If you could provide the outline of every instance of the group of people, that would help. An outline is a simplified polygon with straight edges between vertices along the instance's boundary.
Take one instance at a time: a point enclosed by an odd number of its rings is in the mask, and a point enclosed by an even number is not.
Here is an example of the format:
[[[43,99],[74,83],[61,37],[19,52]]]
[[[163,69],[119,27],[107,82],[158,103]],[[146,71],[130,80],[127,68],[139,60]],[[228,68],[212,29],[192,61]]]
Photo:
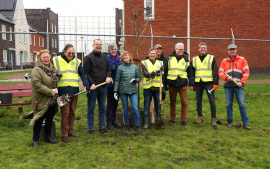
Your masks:
[[[139,68],[133,64],[133,59],[131,53],[125,51],[118,55],[116,43],[108,45],[108,55],[102,53],[102,41],[96,38],[93,42],[93,50],[89,55],[85,56],[82,64],[81,60],[75,57],[75,52],[72,44],[67,44],[60,55],[51,59],[49,50],[43,50],[38,53],[37,57],[36,66],[32,71],[31,75],[32,91],[32,104],[35,115],[31,121],[29,126],[33,126],[33,138],[32,147],[39,146],[39,138],[40,132],[44,118],[46,118],[45,125],[45,141],[54,144],[58,142],[51,138],[51,129],[53,117],[58,112],[57,96],[69,95],[73,95],[79,92],[79,79],[80,77],[87,93],[87,118],[88,128],[87,135],[93,134],[94,130],[94,113],[96,102],[98,102],[98,111],[99,131],[104,134],[109,134],[105,127],[105,116],[106,114],[107,129],[114,130],[122,126],[116,122],[116,114],[119,96],[123,105],[124,127],[124,131],[130,130],[129,123],[129,111],[128,97],[129,97],[135,119],[136,131],[141,132],[141,125],[138,107],[137,88],[137,83],[140,83],[141,79]],[[235,94],[238,102],[244,128],[250,130],[249,122],[245,105],[245,99],[243,87],[247,80],[249,75],[249,68],[247,62],[244,57],[237,55],[237,46],[233,44],[228,46],[228,57],[223,60],[219,69],[215,57],[207,53],[207,45],[203,42],[199,44],[199,55],[190,60],[189,54],[185,52],[183,43],[177,43],[175,46],[175,51],[171,53],[165,58],[162,52],[162,47],[159,43],[153,48],[149,49],[147,58],[141,62],[141,72],[143,76],[144,114],[144,120],[143,129],[149,128],[150,101],[154,100],[155,114],[155,119],[160,120],[159,96],[161,91],[163,102],[165,99],[167,90],[169,90],[170,104],[170,119],[167,124],[174,124],[176,120],[176,103],[177,93],[179,93],[181,102],[181,122],[182,126],[188,126],[186,122],[188,107],[188,99],[187,95],[188,85],[190,90],[196,91],[198,118],[194,123],[198,124],[203,122],[202,105],[203,92],[206,91],[211,108],[211,123],[213,127],[217,125],[216,117],[215,90],[218,89],[220,76],[225,82],[224,89],[225,87],[227,116],[228,127],[232,127],[233,117],[233,99]],[[74,133],[73,128],[78,96],[73,96],[68,103],[60,107],[61,113],[61,124],[62,142],[69,143],[69,137],[80,137],[80,135]],[[106,85],[98,85],[106,81]]]

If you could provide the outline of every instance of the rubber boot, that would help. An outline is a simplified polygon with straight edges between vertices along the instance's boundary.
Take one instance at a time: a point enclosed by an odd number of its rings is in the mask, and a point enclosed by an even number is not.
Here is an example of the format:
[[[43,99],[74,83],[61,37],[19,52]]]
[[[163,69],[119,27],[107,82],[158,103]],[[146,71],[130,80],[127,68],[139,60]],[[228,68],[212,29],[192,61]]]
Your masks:
[[[198,116],[198,120],[193,122],[195,123],[193,124],[198,124],[203,122],[203,117],[202,116]]]
[[[217,118],[212,118],[212,126],[215,127],[217,126],[216,119]]]
[[[108,122],[107,125],[107,129],[112,130],[112,131],[115,130],[116,130],[116,129],[113,124],[112,122]]]
[[[149,118],[148,117],[144,117],[144,125],[143,129],[148,129],[149,128],[148,121]]]

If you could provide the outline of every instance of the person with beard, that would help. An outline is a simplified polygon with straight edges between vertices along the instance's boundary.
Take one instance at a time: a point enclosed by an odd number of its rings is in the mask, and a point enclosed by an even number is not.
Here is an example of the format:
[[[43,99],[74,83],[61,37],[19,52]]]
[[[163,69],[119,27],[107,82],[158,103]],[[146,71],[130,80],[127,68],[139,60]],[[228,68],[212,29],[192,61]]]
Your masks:
[[[215,96],[215,92],[214,90],[218,89],[219,80],[218,71],[218,66],[214,56],[207,53],[207,44],[203,42],[199,44],[199,55],[194,57],[193,56],[192,64],[192,68],[195,73],[195,88],[192,90],[196,91],[197,105],[198,117],[197,121],[194,122],[194,124],[199,124],[203,122],[202,105],[203,93],[205,89],[211,108],[211,116],[212,126],[216,127],[217,126],[216,119],[216,111]],[[211,93],[207,92],[209,91],[214,88],[214,89]]]
[[[167,62],[168,63],[164,63],[164,71],[163,82],[166,89],[168,84],[169,86],[170,102],[170,121],[166,124],[174,124],[176,119],[176,101],[177,93],[179,93],[181,101],[181,123],[184,127],[188,126],[186,122],[187,116],[188,101],[187,94],[187,85],[189,85],[192,91],[195,85],[195,80],[194,73],[192,69],[192,65],[190,65],[189,54],[185,52],[184,51],[184,44],[182,43],[177,43],[175,46],[175,51],[169,54],[169,58]]]

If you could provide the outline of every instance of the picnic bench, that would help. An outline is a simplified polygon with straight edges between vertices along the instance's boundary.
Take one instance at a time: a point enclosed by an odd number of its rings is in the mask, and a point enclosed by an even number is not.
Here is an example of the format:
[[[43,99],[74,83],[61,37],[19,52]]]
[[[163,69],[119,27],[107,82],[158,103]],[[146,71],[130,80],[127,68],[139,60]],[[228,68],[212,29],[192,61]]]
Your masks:
[[[19,120],[22,120],[23,118],[23,105],[26,105],[31,104],[31,101],[27,102],[23,102],[23,97],[27,97],[31,96],[32,92],[31,93],[32,88],[32,85],[10,85],[8,86],[0,86],[0,93],[12,93],[12,98],[18,97],[19,99],[19,103],[18,103],[0,104],[0,107],[5,106],[18,106],[19,114]]]

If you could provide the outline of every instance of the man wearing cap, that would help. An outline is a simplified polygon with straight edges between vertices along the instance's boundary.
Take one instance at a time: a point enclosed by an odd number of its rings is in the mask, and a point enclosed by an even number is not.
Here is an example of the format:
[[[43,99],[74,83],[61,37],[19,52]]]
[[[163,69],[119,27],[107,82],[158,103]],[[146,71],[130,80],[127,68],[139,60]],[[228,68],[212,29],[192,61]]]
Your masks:
[[[182,43],[177,43],[175,46],[175,51],[170,54],[169,53],[169,58],[167,63],[164,63],[164,73],[163,80],[165,88],[168,84],[169,86],[170,102],[170,121],[166,124],[174,124],[176,119],[176,103],[177,93],[179,93],[181,101],[181,123],[184,127],[188,126],[186,122],[187,116],[188,104],[187,89],[187,85],[189,85],[192,91],[195,85],[195,79],[194,74],[192,69],[192,65],[190,65],[189,54],[185,52],[184,51],[184,44]]]
[[[232,44],[228,46],[228,52],[229,56],[221,62],[221,64],[218,73],[221,78],[225,81],[224,86],[226,97],[227,120],[227,123],[228,121],[227,127],[231,127],[233,126],[232,121],[233,123],[233,103],[234,93],[236,97],[236,99],[237,99],[243,124],[243,128],[247,130],[251,130],[251,127],[249,125],[249,120],[247,116],[247,111],[245,105],[245,99],[244,90],[241,88],[246,82],[250,73],[248,64],[245,58],[241,56],[237,55],[237,46],[233,44]],[[225,73],[227,73],[230,77],[226,77]],[[236,85],[233,81],[233,78],[237,83]]]
[[[211,108],[211,116],[212,126],[216,127],[217,126],[216,119],[216,110],[215,97],[215,93],[214,91],[208,92],[214,88],[214,90],[218,89],[219,79],[218,72],[218,68],[214,55],[211,55],[207,53],[207,44],[203,42],[199,44],[199,56],[197,56],[193,57],[192,65],[193,71],[194,73],[195,71],[195,88],[192,90],[196,91],[197,104],[198,120],[193,123],[198,124],[203,122],[202,105],[203,93],[205,89]]]

